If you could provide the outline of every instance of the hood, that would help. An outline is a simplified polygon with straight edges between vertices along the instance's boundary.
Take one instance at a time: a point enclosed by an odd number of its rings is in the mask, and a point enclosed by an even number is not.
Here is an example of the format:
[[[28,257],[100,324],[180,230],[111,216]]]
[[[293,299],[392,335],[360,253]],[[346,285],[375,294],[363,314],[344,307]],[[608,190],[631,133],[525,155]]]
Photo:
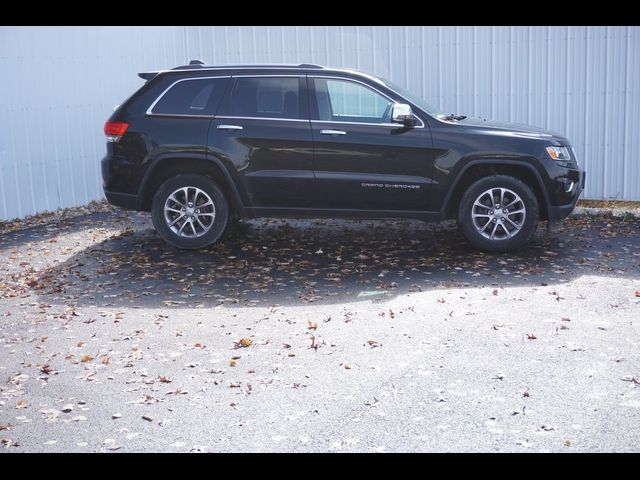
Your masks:
[[[479,133],[499,135],[502,136],[512,136],[528,138],[533,138],[550,140],[554,140],[567,145],[569,144],[568,140],[561,134],[538,127],[516,123],[504,122],[483,119],[478,117],[468,117],[465,119],[454,123],[458,125],[477,129]]]

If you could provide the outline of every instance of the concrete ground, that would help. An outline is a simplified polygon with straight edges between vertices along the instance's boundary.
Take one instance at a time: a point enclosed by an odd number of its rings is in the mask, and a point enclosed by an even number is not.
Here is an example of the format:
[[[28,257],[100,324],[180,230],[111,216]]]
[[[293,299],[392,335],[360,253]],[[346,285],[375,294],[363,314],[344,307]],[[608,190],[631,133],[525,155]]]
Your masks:
[[[178,251],[164,244],[152,229],[148,215],[101,208],[75,216],[52,216],[18,225],[3,224],[0,235],[0,451],[376,451],[637,451],[640,444],[640,221],[631,217],[573,216],[548,231],[541,227],[529,249],[514,254],[485,254],[470,249],[452,224],[430,225],[409,221],[259,220],[235,226],[218,246],[199,252]]]

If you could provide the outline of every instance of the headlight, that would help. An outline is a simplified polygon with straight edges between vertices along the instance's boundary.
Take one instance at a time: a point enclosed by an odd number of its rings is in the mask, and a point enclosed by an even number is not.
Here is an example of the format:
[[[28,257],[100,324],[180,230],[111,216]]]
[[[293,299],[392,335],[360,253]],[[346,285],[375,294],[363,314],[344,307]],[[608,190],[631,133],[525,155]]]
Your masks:
[[[549,156],[559,164],[563,166],[569,166],[570,164],[571,158],[568,147],[549,146],[545,148]]]

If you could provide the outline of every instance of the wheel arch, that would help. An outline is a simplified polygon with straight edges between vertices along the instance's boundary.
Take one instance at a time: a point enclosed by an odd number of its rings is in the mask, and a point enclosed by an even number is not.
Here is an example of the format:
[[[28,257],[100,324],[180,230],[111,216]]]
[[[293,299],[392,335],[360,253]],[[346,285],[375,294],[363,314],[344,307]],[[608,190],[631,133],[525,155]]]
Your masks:
[[[180,174],[200,174],[208,177],[217,182],[223,190],[229,201],[232,211],[239,216],[246,216],[243,199],[236,183],[228,170],[220,159],[213,157],[212,158],[186,154],[168,154],[158,158],[149,166],[142,182],[138,197],[138,210],[150,211],[153,196],[159,186],[168,179]]]
[[[494,159],[478,159],[469,162],[463,166],[457,174],[443,201],[442,218],[455,218],[462,195],[476,181],[484,177],[499,174],[513,176],[531,187],[538,201],[540,220],[547,220],[549,216],[550,201],[541,176],[534,166],[526,161]]]

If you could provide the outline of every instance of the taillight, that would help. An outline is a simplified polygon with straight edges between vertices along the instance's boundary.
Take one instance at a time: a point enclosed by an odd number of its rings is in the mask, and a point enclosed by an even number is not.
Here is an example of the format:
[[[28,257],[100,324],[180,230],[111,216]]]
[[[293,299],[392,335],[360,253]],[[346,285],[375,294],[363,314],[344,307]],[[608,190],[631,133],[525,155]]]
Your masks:
[[[107,121],[104,126],[104,132],[106,136],[107,142],[118,142],[127,130],[129,125],[125,122],[115,122]]]

